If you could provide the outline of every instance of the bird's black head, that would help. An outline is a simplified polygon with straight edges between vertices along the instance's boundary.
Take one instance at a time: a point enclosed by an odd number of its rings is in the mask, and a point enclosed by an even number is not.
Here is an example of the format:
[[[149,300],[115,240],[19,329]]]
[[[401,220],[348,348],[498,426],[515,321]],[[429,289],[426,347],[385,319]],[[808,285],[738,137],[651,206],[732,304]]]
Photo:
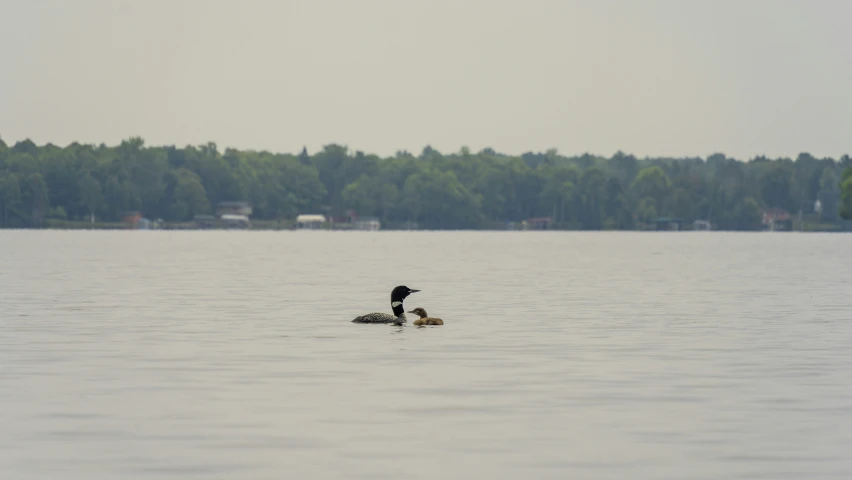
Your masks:
[[[403,300],[412,293],[420,291],[415,289],[411,289],[406,286],[397,286],[392,290],[391,295],[391,301],[401,301]]]

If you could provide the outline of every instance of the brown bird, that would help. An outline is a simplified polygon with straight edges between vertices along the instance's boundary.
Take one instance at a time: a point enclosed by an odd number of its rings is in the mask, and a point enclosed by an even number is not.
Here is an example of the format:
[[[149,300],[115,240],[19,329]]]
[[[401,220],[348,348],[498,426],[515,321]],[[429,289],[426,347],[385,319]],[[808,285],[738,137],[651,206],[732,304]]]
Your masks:
[[[441,318],[429,317],[425,309],[419,307],[407,313],[417,314],[420,318],[414,321],[413,325],[417,326],[430,325],[443,325],[443,321]]]

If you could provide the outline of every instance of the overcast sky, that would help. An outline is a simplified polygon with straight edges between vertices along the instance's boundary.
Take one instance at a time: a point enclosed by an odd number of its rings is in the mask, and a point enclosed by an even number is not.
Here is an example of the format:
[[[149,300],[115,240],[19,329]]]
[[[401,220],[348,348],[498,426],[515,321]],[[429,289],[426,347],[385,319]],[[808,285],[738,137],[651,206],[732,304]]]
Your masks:
[[[563,154],[595,153],[609,156],[619,149],[640,156],[704,156],[717,152],[744,159],[757,155],[794,157],[803,150],[822,157],[852,153],[852,1],[837,0],[227,0],[0,0],[4,19],[0,39],[0,136],[9,144],[25,138],[62,145],[75,141],[114,144],[130,136],[142,136],[148,144],[198,144],[213,141],[222,147],[298,152],[304,144],[312,152],[331,142],[385,156],[403,148],[418,154],[426,143],[443,152],[490,147],[511,154],[556,148]]]

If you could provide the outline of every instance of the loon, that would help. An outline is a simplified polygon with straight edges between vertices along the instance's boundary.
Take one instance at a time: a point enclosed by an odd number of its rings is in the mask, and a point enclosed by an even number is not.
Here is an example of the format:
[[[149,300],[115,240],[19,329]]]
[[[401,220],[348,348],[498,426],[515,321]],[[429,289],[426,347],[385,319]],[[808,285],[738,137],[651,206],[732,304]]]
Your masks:
[[[403,306],[404,299],[412,293],[418,292],[421,290],[411,289],[406,286],[396,286],[391,293],[391,303],[393,315],[386,313],[371,313],[359,316],[352,320],[353,323],[388,324],[401,325],[407,322]]]
[[[417,314],[420,318],[414,321],[413,325],[417,326],[428,325],[443,325],[443,320],[439,318],[429,317],[425,309],[419,307],[407,313]]]

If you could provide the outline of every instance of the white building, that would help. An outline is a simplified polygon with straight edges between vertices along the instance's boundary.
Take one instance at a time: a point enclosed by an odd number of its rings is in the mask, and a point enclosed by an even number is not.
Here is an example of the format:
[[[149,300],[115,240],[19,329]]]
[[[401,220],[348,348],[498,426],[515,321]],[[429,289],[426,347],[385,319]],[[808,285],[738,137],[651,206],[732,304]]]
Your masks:
[[[710,231],[711,229],[711,225],[709,221],[703,220],[695,220],[693,223],[693,230],[696,231]]]
[[[238,227],[245,228],[250,226],[250,221],[247,215],[231,214],[223,214],[220,218],[224,225],[229,228]]]
[[[325,216],[320,214],[303,214],[297,216],[296,221],[296,225],[297,229],[321,229],[326,222],[327,221]]]

